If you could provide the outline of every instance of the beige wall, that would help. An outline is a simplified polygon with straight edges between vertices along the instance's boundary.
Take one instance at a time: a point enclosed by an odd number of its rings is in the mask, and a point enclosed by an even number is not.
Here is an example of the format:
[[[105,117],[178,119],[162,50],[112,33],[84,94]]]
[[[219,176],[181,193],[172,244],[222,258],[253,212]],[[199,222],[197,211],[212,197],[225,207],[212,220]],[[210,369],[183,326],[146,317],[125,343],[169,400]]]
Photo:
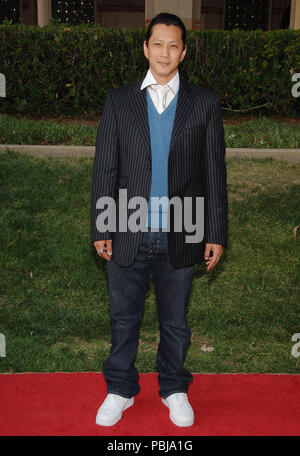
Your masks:
[[[225,0],[145,0],[145,21],[147,26],[151,21],[152,17],[161,12],[169,12],[177,15],[181,18],[188,29],[200,30],[215,29],[224,29],[225,9]]]
[[[186,28],[191,29],[193,24],[193,0],[145,0],[145,23],[147,27],[154,16],[162,12],[167,12],[175,14],[179,16],[185,24]]]
[[[219,29],[223,29],[225,21],[225,0],[123,0],[94,0],[95,23],[96,22],[104,26],[129,27],[143,27],[148,26],[154,16],[161,12],[170,12],[177,15],[181,18],[188,29],[200,30]],[[37,23],[42,26],[48,23],[51,16],[51,0],[20,0],[20,21],[25,24],[32,25]],[[300,29],[300,0],[270,0],[270,8],[268,29],[273,30],[278,29],[283,15],[287,7],[291,4],[290,23],[290,29]]]

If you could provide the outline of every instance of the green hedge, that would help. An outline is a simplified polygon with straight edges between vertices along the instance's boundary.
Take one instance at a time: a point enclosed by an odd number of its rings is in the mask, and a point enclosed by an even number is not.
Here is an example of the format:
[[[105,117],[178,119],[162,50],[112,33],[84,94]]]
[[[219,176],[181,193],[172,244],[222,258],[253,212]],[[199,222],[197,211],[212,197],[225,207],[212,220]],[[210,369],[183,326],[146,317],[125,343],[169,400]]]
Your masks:
[[[6,76],[6,98],[0,99],[0,112],[13,114],[18,113],[51,116],[97,114],[101,113],[108,89],[142,79],[148,69],[148,62],[143,53],[143,42],[145,35],[145,29],[131,29],[83,25],[70,27],[64,24],[42,27],[18,25],[0,25],[0,72]],[[299,104],[299,99],[292,98],[291,91],[292,84],[291,77],[292,72],[300,72],[300,30],[246,31],[237,29],[232,31],[215,30],[205,31],[188,31],[188,52],[180,67],[181,74],[192,83],[206,87],[219,95],[223,108],[243,111],[263,106],[260,111],[291,116],[293,103]]]

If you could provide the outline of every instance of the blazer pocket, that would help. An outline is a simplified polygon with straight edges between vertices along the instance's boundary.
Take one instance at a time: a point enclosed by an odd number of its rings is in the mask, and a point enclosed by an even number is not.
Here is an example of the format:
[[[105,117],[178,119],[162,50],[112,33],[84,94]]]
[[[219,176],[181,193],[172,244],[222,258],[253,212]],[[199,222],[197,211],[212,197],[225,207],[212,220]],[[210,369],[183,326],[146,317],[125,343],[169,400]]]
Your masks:
[[[193,134],[194,133],[198,131],[200,131],[201,127],[200,126],[197,126],[193,127],[187,128],[183,130],[182,129],[182,134],[185,135]]]

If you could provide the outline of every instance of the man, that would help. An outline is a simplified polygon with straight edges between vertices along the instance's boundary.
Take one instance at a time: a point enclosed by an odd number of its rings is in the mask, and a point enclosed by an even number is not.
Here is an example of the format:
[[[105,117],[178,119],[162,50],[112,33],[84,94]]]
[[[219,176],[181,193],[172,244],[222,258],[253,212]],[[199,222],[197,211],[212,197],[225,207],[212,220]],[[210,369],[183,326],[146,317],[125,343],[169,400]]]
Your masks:
[[[134,396],[140,391],[139,376],[134,364],[139,338],[139,328],[145,297],[151,274],[154,279],[160,329],[160,339],[156,360],[158,372],[159,391],[163,404],[168,407],[170,420],[178,426],[191,426],[194,422],[194,413],[187,396],[188,386],[194,377],[184,366],[185,353],[191,338],[191,332],[186,320],[186,309],[192,285],[193,265],[206,261],[208,272],[217,264],[227,243],[227,201],[224,132],[218,96],[207,90],[189,83],[179,75],[178,67],[186,54],[186,30],[180,18],[170,13],[162,13],[154,17],[147,30],[144,53],[150,64],[145,79],[109,91],[97,134],[92,187],[92,240],[99,255],[107,261],[107,268],[112,328],[112,342],[110,354],[103,364],[103,371],[107,385],[107,396],[98,411],[96,421],[97,425],[112,426],[121,419],[123,411],[134,404]],[[124,219],[132,222],[135,207],[129,203],[135,196],[149,204],[138,219],[140,230],[132,223],[124,228]],[[203,236],[192,238],[185,220],[190,209],[194,231],[203,223]],[[160,204],[158,210],[151,201],[168,196],[169,204]],[[199,219],[197,197],[203,202],[204,218]],[[108,230],[102,226],[104,213],[108,222]],[[116,212],[110,205],[111,200],[115,201]],[[172,198],[177,198],[177,205],[171,205]]]

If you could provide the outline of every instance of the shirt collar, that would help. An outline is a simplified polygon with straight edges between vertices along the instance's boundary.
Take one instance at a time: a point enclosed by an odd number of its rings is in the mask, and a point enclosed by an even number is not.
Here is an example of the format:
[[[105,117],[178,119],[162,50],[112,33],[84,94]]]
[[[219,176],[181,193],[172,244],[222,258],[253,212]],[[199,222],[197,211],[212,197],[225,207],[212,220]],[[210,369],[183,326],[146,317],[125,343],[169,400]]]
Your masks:
[[[150,85],[154,84],[158,84],[151,71],[150,68],[149,68],[145,78],[144,79],[140,88],[140,90],[142,90]],[[174,76],[166,85],[168,85],[174,94],[175,96],[179,88],[179,74],[178,69],[176,73]]]

